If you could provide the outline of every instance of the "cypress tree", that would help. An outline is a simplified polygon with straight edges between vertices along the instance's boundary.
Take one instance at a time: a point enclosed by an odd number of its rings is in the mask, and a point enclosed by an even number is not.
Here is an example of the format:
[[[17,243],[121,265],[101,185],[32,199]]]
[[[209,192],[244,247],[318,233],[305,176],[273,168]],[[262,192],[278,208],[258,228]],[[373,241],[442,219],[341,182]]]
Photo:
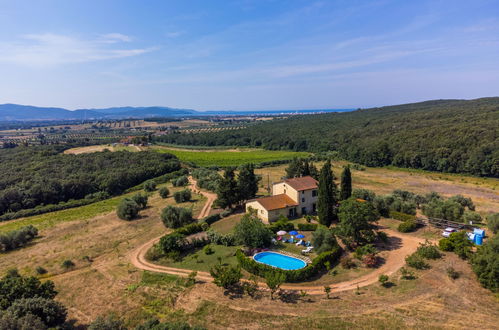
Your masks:
[[[343,200],[349,199],[352,193],[352,181],[350,168],[351,167],[347,166],[343,169],[343,171],[341,175],[341,188],[340,199]]]
[[[247,200],[255,197],[258,190],[258,183],[260,178],[255,175],[254,170],[254,164],[245,164],[240,167],[238,178],[238,200],[241,201]]]
[[[238,190],[237,183],[235,179],[234,168],[227,168],[224,173],[224,177],[220,181],[216,191],[217,195],[217,204],[223,208],[232,207],[232,205],[236,204],[238,199]]]
[[[322,224],[328,227],[330,226],[335,217],[335,210],[337,201],[336,194],[336,186],[333,180],[333,176],[331,168],[331,163],[329,159],[321,169],[319,177],[318,196],[318,201],[317,205],[319,221]]]

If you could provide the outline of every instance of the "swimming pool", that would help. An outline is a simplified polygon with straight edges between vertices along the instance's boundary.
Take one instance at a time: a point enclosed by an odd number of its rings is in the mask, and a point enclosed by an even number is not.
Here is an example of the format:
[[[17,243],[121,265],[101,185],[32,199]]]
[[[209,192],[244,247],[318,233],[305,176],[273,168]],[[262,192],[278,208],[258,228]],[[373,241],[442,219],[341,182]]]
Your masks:
[[[303,268],[306,266],[306,262],[297,258],[292,257],[284,255],[280,253],[274,252],[261,252],[254,255],[253,258],[255,261],[275,267],[286,270],[295,270]]]

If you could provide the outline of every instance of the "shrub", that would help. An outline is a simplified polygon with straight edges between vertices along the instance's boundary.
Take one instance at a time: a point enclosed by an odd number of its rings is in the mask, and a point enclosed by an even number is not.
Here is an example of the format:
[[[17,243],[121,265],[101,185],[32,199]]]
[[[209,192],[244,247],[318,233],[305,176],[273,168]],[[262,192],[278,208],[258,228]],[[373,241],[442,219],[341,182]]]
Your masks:
[[[187,176],[181,176],[174,180],[172,181],[173,185],[173,186],[178,187],[184,186],[188,185],[189,181]]]
[[[143,187],[146,192],[151,192],[155,190],[156,190],[156,184],[153,180],[149,180],[144,183]]]
[[[190,201],[192,196],[191,193],[192,192],[188,189],[183,189],[185,190],[178,191],[173,194],[174,198],[177,203],[182,203]]]
[[[383,287],[386,287],[388,283],[389,279],[390,278],[386,275],[383,274],[379,276],[378,280]]]
[[[159,189],[159,193],[160,197],[164,199],[168,197],[170,193],[169,189],[167,187],[163,187]]]
[[[381,242],[387,244],[385,243],[389,243],[389,241],[388,234],[382,231],[378,231],[377,234],[377,240]]]
[[[224,266],[219,264],[211,268],[210,271],[211,276],[214,278],[214,282],[217,286],[222,287],[226,289],[230,289],[239,283],[242,277],[242,275],[240,267]]]
[[[190,209],[183,208],[170,205],[163,209],[161,215],[161,219],[164,225],[169,228],[178,228],[185,225],[193,222],[194,220],[192,216],[192,210]]]
[[[127,330],[127,328],[123,322],[123,321],[113,315],[106,317],[99,316],[89,325],[88,330]]]
[[[289,220],[285,218],[286,219],[280,219],[277,221],[269,225],[269,229],[273,232],[275,233],[282,230],[286,231],[290,231],[295,230],[295,227],[293,223],[289,222]]]
[[[324,226],[319,226],[312,234],[312,244],[317,253],[320,253],[332,250],[332,249],[338,245],[337,241],[331,230],[330,230]]]
[[[495,213],[487,216],[487,225],[490,230],[495,234],[497,234],[499,231],[499,213]]]
[[[221,219],[221,218],[220,214],[215,214],[214,215],[210,215],[202,219],[202,221],[210,225],[217,221]]]
[[[340,265],[345,269],[349,269],[354,268],[357,266],[355,262],[352,258],[348,257],[344,257],[340,259]]]
[[[450,278],[454,280],[459,278],[461,274],[452,267],[448,267],[446,270],[447,274]]]
[[[30,241],[34,239],[38,234],[38,229],[32,225],[28,225],[17,230],[10,231],[4,234],[0,234],[0,252],[5,252],[19,248],[25,245]]]
[[[177,252],[182,250],[187,243],[184,235],[174,232],[172,233],[164,236],[160,238],[159,246],[163,252],[164,253]]]
[[[7,310],[7,313],[14,315],[16,318],[20,318],[30,314],[38,317],[47,327],[55,327],[61,325],[65,322],[67,314],[66,308],[60,303],[53,300],[40,297],[34,297],[32,298],[23,298],[15,300]]]
[[[412,280],[416,278],[414,272],[404,267],[403,266],[400,270],[401,274],[401,278],[407,280]]]
[[[75,267],[75,265],[73,261],[68,259],[62,262],[61,267],[67,270],[67,269],[71,269],[71,268]]]
[[[117,208],[117,214],[120,219],[126,220],[130,221],[136,218],[139,212],[140,207],[139,206],[135,201],[127,198],[123,199],[123,201],[122,199]]]
[[[214,251],[213,249],[210,245],[206,245],[203,249],[203,250],[206,255],[210,255],[214,253]]]
[[[211,229],[207,231],[207,235],[210,242],[214,244],[227,246],[231,246],[235,245],[235,238],[233,234],[232,233],[222,234],[219,233],[214,230]]]
[[[183,235],[187,236],[204,231],[205,227],[204,228],[205,223],[198,222],[194,222],[183,226],[175,230],[175,232]]]
[[[14,301],[20,298],[28,298],[39,297],[49,299],[53,299],[57,293],[54,288],[55,286],[52,281],[46,281],[42,283],[40,280],[35,277],[28,277],[22,276],[15,270],[10,270],[5,276],[0,279],[0,310],[4,310],[10,307]]]
[[[227,217],[231,215],[233,211],[230,209],[226,210],[225,210],[220,213],[220,216],[223,218]]]
[[[461,232],[452,233],[448,238],[444,238],[439,241],[439,246],[441,250],[448,251],[452,251],[458,255],[461,259],[467,259],[471,254],[471,248],[473,244],[468,238],[465,231],[459,231]]]
[[[364,255],[371,254],[375,254],[378,252],[375,246],[371,244],[366,244],[368,245],[361,246],[356,249],[354,253],[354,255],[357,259],[361,260]]]
[[[404,213],[391,210],[390,209],[389,216],[389,217],[397,220],[406,221],[411,221],[415,222],[416,220],[416,216],[414,215]]]
[[[424,244],[422,243],[421,242],[416,252],[418,255],[426,259],[436,259],[441,258],[441,254],[438,250],[437,246],[426,240]]]
[[[318,225],[319,224],[305,223],[299,223],[297,226],[299,231],[315,231],[317,229]]]
[[[42,275],[47,273],[47,270],[44,268],[40,266],[37,266],[35,270],[37,274]]]
[[[463,214],[463,220],[464,222],[469,224],[472,223],[481,223],[481,221],[482,219],[480,214],[476,212],[468,210],[465,210]]]
[[[486,288],[494,292],[499,292],[499,235],[495,235],[484,244],[478,248],[476,253],[471,259],[472,270],[475,272],[481,285]]]
[[[276,291],[279,290],[280,286],[285,282],[286,278],[286,277],[283,273],[278,271],[273,271],[275,272],[267,272],[265,279],[267,285],[270,290],[271,294],[271,298],[273,301],[274,297],[273,296]]]
[[[148,200],[148,196],[144,194],[138,193],[131,197],[131,201],[132,200],[138,205],[140,209],[145,209],[147,206]]]
[[[416,253],[413,253],[405,258],[406,264],[411,267],[416,269],[420,269],[421,270],[430,268],[429,264],[426,262],[425,262],[423,258]]]
[[[370,253],[363,256],[362,259],[363,264],[367,267],[372,268],[376,267],[379,261],[379,260],[376,254],[374,253]]]
[[[443,251],[453,251],[453,246],[452,241],[448,238],[444,238],[439,241],[439,248]]]
[[[401,223],[400,223],[398,227],[398,231],[401,232],[405,233],[407,232],[411,232],[415,230],[416,230],[417,226],[415,222],[413,221],[405,221]]]

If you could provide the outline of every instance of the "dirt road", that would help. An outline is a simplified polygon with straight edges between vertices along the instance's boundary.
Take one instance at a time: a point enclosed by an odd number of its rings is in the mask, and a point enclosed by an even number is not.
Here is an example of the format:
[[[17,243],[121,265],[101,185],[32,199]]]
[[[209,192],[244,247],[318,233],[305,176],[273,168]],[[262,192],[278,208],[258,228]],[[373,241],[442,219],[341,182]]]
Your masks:
[[[397,247],[387,252],[384,264],[370,273],[355,279],[338,283],[332,285],[332,292],[338,292],[352,290],[378,282],[379,275],[384,274],[389,276],[398,271],[405,263],[405,257],[415,251],[420,243],[424,242],[423,239],[397,232],[390,229],[381,229],[385,232],[393,239],[398,240]],[[148,262],[145,257],[146,252],[161,238],[159,237],[146,243],[135,250],[130,255],[131,264],[140,269],[154,272],[165,273],[180,276],[188,276],[192,271],[188,269],[182,269],[158,265]],[[207,198],[207,201],[197,218],[202,218],[208,215],[212,205],[216,198],[216,194],[203,191],[198,188],[194,179],[189,177],[191,189],[202,194]],[[294,284],[287,284],[280,287],[285,290],[301,290],[305,291],[309,294],[324,294],[324,285],[319,286]],[[214,281],[208,272],[197,272],[197,280],[208,282]],[[261,288],[266,287],[265,283],[258,283]]]

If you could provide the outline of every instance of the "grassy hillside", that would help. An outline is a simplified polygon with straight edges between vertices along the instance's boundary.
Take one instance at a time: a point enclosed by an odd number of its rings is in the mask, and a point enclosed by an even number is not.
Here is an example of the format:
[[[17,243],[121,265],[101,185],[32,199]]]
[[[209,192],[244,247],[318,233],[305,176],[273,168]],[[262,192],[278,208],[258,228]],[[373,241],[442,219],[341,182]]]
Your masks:
[[[467,173],[479,176],[488,176],[499,177],[499,98],[484,98],[473,100],[441,100],[361,110],[345,113],[297,116],[286,119],[266,122],[243,129],[211,133],[166,135],[160,138],[162,142],[190,145],[233,145],[263,147],[272,150],[285,150],[321,152],[335,150],[345,159],[371,166],[381,166],[390,165],[456,173]]]

